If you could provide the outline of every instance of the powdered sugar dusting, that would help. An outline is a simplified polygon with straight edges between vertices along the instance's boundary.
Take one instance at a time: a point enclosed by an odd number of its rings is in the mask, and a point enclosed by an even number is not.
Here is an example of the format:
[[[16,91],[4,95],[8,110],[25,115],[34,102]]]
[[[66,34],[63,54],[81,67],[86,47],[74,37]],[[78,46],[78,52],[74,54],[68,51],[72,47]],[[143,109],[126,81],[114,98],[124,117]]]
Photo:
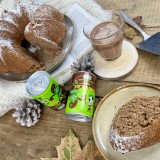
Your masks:
[[[20,2],[17,3],[17,9],[16,7],[17,12],[21,18],[22,16],[22,9],[20,5]]]
[[[28,48],[28,49],[31,53],[35,53],[37,50],[41,50],[40,49],[38,46],[34,45],[30,45]]]
[[[122,153],[126,153],[132,151],[134,151],[140,148],[139,144],[138,146],[140,138],[143,136],[143,133],[141,133],[138,135],[128,137],[124,136],[120,136],[117,132],[113,127],[113,124],[110,129],[110,141],[114,149]]]
[[[13,50],[12,42],[11,42],[7,40],[0,40],[0,60],[4,63],[2,64],[7,65],[5,60],[4,59],[3,54],[4,56],[4,52],[5,53],[3,48],[10,48],[8,49]]]
[[[6,46],[10,49],[13,49],[12,42],[8,40],[4,40],[0,39],[0,45],[2,45]]]
[[[0,20],[0,25],[1,29],[2,27],[9,30],[13,32],[16,32],[17,33],[19,29],[18,28],[17,26],[12,23],[11,23],[8,21],[1,19]]]
[[[0,30],[4,30],[9,31],[6,27],[2,26],[0,26]]]
[[[17,26],[19,25],[15,23],[15,22],[11,17],[7,16],[2,18],[4,19],[2,20],[5,20]]]
[[[35,1],[29,0],[21,0],[21,3],[26,11],[27,11],[29,17],[31,17],[31,16],[37,8],[41,6],[43,4],[42,0],[33,0]]]
[[[5,66],[6,64],[6,63],[3,56],[3,50],[0,46],[0,59]]]
[[[29,35],[31,34],[36,37],[47,42],[48,43],[52,44],[52,47],[53,45],[56,49],[58,46],[58,44],[51,39],[53,37],[47,36],[49,28],[48,30],[47,27],[44,23],[43,25],[43,21],[41,22],[42,21],[38,21],[41,23],[36,23],[36,21],[33,22],[30,22],[25,28],[25,35]],[[27,39],[27,36],[26,37]]]

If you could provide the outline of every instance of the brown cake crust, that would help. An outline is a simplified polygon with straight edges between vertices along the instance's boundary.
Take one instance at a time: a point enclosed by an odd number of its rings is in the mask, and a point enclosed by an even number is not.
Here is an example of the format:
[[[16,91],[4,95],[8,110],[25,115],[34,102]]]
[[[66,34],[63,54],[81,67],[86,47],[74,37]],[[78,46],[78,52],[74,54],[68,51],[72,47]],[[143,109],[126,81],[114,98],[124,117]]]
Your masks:
[[[64,24],[60,22],[53,19],[49,19],[51,20],[44,20],[46,21],[40,20],[36,20],[34,21],[29,23],[26,27],[25,32],[25,36],[27,40],[33,44],[38,45],[45,48],[45,47],[47,48],[58,49],[58,46],[59,44],[63,39],[66,33],[66,28]],[[40,31],[42,32],[39,32]],[[30,36],[31,35],[33,36]]]
[[[18,29],[18,27],[14,24],[8,21],[1,19],[0,20],[0,28],[2,28],[3,30],[3,28],[7,30],[10,30],[10,32],[16,33],[15,32],[19,34]]]
[[[128,152],[137,150],[148,147],[159,142],[160,142],[160,96],[146,97],[140,96],[142,97],[136,97],[128,102],[119,109],[114,119],[113,120],[110,130],[110,142],[113,148],[114,149],[122,153],[126,153]]]
[[[21,73],[22,71],[22,73],[28,71],[34,71],[38,69],[39,67],[40,69],[40,64],[30,56],[29,57],[25,49],[24,48],[20,48],[19,45],[17,46],[14,45],[14,49],[13,51],[9,50],[6,49],[5,52],[4,56],[4,60],[7,60],[7,65],[10,69],[11,70],[12,70],[17,73]],[[19,65],[20,64],[22,65]]]

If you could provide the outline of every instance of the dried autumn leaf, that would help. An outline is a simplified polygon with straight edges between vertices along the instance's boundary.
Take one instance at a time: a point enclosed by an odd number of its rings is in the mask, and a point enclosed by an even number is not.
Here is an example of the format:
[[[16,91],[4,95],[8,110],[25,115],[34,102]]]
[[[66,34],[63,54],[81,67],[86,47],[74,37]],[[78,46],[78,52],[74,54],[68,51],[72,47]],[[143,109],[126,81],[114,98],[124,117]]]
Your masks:
[[[137,33],[135,29],[131,27],[130,27],[126,29],[125,28],[124,33],[127,38],[133,39],[135,35],[136,37]]]
[[[81,149],[79,143],[79,139],[75,137],[74,133],[70,130],[69,131],[65,137],[61,139],[61,143],[60,145],[56,147],[58,154],[58,160],[75,160],[77,156],[81,151]]]
[[[105,160],[97,148],[93,140],[92,140],[88,141],[88,142],[81,152],[79,156],[78,156],[76,160]]]
[[[134,36],[133,40],[132,38],[132,43],[136,46],[141,42],[143,41],[143,37],[139,36]]]
[[[133,18],[133,20],[137,25],[143,29],[143,28],[146,26],[142,24],[142,16],[137,16]]]
[[[94,142],[94,140],[90,140],[83,149],[82,152],[79,143],[79,139],[75,137],[75,136],[71,130],[69,130],[69,131],[65,137],[61,139],[61,144],[55,148],[57,148],[58,156],[58,158],[41,158],[41,160],[104,160],[103,156],[101,154],[98,150]]]
[[[128,25],[125,25],[124,32],[124,33],[127,38],[134,39],[134,37],[138,35],[139,33],[138,31],[137,33],[137,29],[136,31],[132,26]],[[137,16],[133,18],[133,20],[139,27],[143,29],[143,28],[146,26],[142,24],[142,16]]]
[[[56,147],[58,154],[58,158],[41,158],[41,160],[76,160],[78,154],[79,155],[81,151],[81,149],[79,143],[79,139],[75,137],[74,133],[70,130],[69,131],[65,137],[61,139],[61,143],[58,147],[57,145]]]

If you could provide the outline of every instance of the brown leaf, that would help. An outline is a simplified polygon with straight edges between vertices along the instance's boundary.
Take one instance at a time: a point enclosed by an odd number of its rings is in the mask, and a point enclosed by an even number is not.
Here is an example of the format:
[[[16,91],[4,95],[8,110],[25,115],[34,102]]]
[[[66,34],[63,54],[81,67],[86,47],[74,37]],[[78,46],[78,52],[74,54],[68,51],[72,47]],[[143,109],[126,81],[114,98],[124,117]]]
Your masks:
[[[75,137],[75,136],[71,130],[69,130],[69,131],[65,137],[61,139],[61,144],[55,148],[57,148],[58,156],[58,158],[41,158],[41,160],[105,160],[101,154],[98,150],[94,142],[94,140],[90,140],[83,149],[82,151],[79,144],[79,139]]]
[[[137,33],[135,29],[131,27],[124,29],[124,33],[127,38],[133,39],[134,37],[135,35],[136,37]]]
[[[78,156],[76,160],[105,160],[97,148],[93,140],[92,140],[88,141],[88,142],[81,152],[79,156]]]
[[[142,24],[142,16],[137,16],[133,18],[133,20],[137,25],[143,29],[143,28],[146,26]]]
[[[61,143],[60,145],[56,147],[58,154],[58,160],[75,160],[77,156],[81,151],[81,149],[79,143],[79,139],[75,137],[74,133],[70,130],[69,131],[65,137],[61,139]]]
[[[132,44],[134,44],[136,46],[141,42],[143,41],[143,37],[141,36],[134,36],[134,38],[132,40]]]

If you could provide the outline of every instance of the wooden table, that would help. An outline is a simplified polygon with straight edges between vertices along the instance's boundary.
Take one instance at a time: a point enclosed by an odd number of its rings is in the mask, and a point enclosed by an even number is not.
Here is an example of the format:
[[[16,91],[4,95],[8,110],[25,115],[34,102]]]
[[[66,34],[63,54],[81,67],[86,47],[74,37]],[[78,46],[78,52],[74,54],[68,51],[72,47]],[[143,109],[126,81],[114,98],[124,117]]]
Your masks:
[[[57,157],[56,146],[60,145],[61,138],[65,136],[68,130],[72,128],[76,136],[80,139],[80,143],[82,148],[84,147],[88,140],[92,138],[92,123],[82,123],[76,122],[66,119],[64,113],[64,109],[60,111],[54,111],[47,108],[43,108],[42,116],[39,123],[31,128],[23,127],[16,123],[14,118],[12,116],[13,111],[11,111],[4,116],[0,118],[0,160],[34,160],[38,159],[42,157]],[[129,76],[123,79],[117,81],[97,80],[96,90],[96,94],[98,98],[96,100],[96,106],[101,99],[103,97],[112,90],[120,86],[132,83],[142,82],[147,83],[151,83],[155,85],[160,86],[160,56],[151,54],[146,52],[139,51],[139,62],[137,67],[133,73]],[[149,24],[154,23],[160,23],[158,17],[157,19],[158,14],[153,14],[153,12],[159,11],[157,6],[160,6],[159,0],[152,1],[148,0],[141,0],[140,2],[137,0],[131,2],[130,0],[96,0],[100,5],[107,9],[125,10],[131,17],[139,15],[142,15],[145,23]],[[147,28],[146,31],[147,33],[152,34],[158,31],[160,31],[160,27],[158,28]],[[144,7],[145,9],[148,12],[144,12]]]

